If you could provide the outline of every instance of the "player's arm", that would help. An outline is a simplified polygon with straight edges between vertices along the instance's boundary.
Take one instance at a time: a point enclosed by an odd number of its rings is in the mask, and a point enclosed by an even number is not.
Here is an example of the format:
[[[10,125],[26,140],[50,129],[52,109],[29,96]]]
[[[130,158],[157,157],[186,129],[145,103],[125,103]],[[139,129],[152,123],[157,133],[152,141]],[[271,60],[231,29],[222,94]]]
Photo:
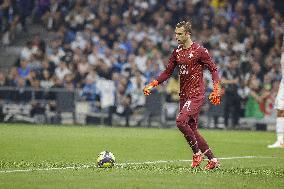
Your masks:
[[[144,87],[143,91],[145,96],[147,96],[151,94],[151,90],[157,86],[162,83],[169,78],[172,74],[176,66],[176,55],[174,50],[173,53],[172,53],[167,66],[165,70],[154,80]]]
[[[203,64],[210,72],[212,77],[213,83],[213,90],[211,94],[209,96],[210,102],[214,105],[219,105],[221,101],[222,90],[221,86],[221,82],[218,74],[218,70],[216,65],[209,54],[208,50],[203,47],[201,47],[200,57]]]

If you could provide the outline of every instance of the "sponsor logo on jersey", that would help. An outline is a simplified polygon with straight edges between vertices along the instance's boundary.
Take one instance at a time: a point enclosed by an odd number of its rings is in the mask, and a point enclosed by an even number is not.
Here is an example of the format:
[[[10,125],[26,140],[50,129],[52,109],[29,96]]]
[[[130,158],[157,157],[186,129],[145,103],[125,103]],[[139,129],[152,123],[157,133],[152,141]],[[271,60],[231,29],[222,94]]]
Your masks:
[[[189,74],[189,71],[187,69],[188,65],[182,64],[177,65],[179,66],[179,74],[182,75]]]

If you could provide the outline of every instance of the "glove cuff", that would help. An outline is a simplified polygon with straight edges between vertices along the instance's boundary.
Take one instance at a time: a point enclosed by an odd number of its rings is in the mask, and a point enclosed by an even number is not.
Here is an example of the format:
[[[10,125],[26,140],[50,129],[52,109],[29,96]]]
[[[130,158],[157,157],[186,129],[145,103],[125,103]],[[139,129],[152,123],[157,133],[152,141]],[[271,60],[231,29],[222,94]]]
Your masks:
[[[219,80],[218,82],[214,83],[213,86],[213,91],[215,92],[221,90],[221,84]]]
[[[149,85],[153,87],[159,86],[158,85],[158,81],[157,80],[153,80]]]

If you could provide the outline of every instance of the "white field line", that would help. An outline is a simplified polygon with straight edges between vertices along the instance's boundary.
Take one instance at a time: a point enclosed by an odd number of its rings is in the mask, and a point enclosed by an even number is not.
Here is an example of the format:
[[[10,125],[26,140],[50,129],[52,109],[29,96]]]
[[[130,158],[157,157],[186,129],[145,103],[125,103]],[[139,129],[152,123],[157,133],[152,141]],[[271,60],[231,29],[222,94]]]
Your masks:
[[[40,168],[22,169],[4,170],[0,170],[0,174],[2,173],[6,173],[25,172],[44,171],[58,170],[75,169],[85,169],[90,168],[95,166],[94,164],[92,165],[74,166],[63,167],[53,168]],[[136,162],[117,163],[115,164],[118,166],[136,165],[149,164],[165,163],[184,162],[190,162],[193,160],[157,160],[155,161]],[[256,156],[240,156],[238,157],[229,157],[217,158],[220,160],[224,160],[243,159],[272,159],[277,157]]]
[[[135,165],[148,164],[165,163],[183,162],[192,162],[192,160],[158,160],[154,161],[138,162],[116,163],[118,164],[115,164],[121,166],[126,165]],[[275,158],[277,157],[273,157],[257,156],[238,156],[236,157],[229,157],[217,158],[220,160],[225,160],[242,159],[265,159],[270,158],[268,159]]]

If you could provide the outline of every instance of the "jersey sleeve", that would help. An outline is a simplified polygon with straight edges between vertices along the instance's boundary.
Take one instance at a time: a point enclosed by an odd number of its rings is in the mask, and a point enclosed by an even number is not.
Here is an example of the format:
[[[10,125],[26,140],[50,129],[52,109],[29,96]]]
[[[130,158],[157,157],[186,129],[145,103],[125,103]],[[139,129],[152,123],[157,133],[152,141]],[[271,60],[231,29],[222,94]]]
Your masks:
[[[162,83],[169,78],[172,74],[177,64],[176,61],[176,48],[172,53],[170,58],[169,59],[168,63],[165,70],[157,77],[158,84],[161,84]]]
[[[218,74],[218,70],[216,65],[212,59],[207,49],[203,47],[201,47],[200,50],[200,60],[203,66],[204,66],[210,71],[212,78],[214,84],[220,81],[219,75]]]

